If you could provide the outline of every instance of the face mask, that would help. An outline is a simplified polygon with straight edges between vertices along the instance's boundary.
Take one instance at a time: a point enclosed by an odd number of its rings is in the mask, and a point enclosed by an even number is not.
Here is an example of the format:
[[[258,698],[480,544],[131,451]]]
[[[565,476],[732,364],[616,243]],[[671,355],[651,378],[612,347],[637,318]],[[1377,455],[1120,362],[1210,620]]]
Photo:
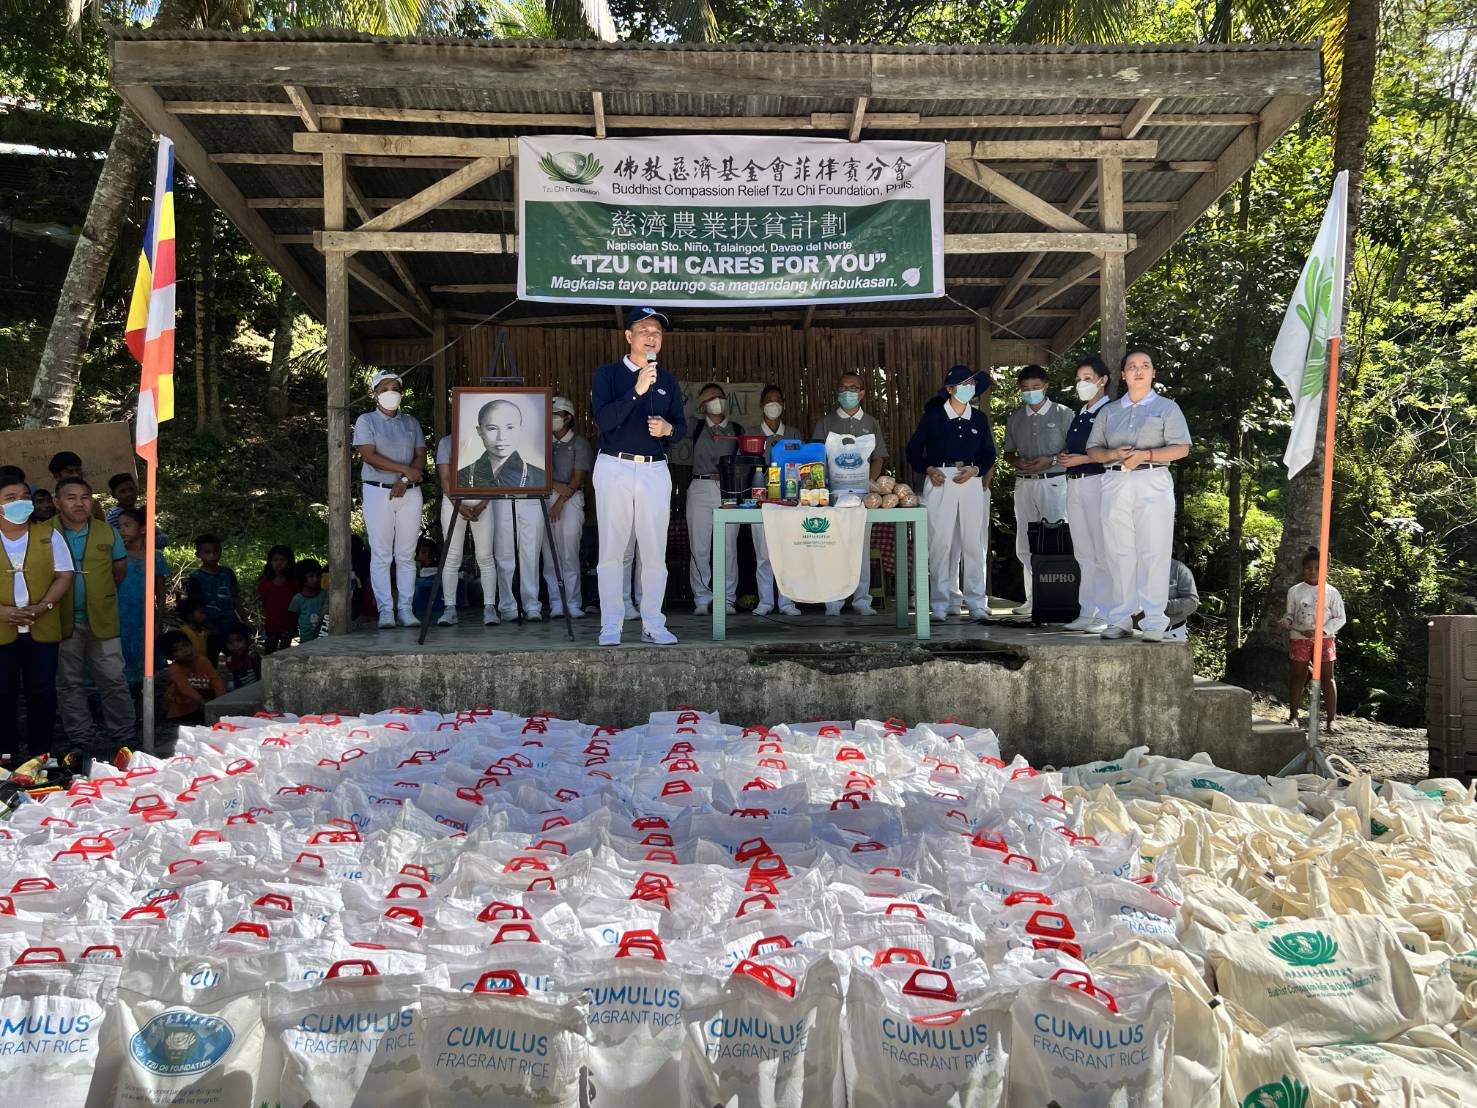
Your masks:
[[[843,390],[838,393],[838,402],[843,409],[850,410],[859,408],[860,404],[860,395],[858,391],[854,390]]]
[[[1044,390],[1040,389],[1036,389],[1022,392],[1022,400],[1028,405],[1035,405],[1041,403],[1045,395]]]
[[[379,405],[387,411],[397,411],[401,405],[402,399],[402,395],[399,391],[389,390],[378,395],[376,399]]]
[[[561,415],[555,415],[552,419],[552,427],[555,432],[562,432],[567,425],[567,421],[565,417]]]
[[[3,514],[6,520],[15,524],[24,524],[31,518],[34,508],[33,502],[27,499],[9,502],[3,506]]]
[[[1086,402],[1091,401],[1097,394],[1099,387],[1095,381],[1084,380],[1076,382],[1076,391],[1078,396],[1081,401]]]
[[[705,402],[704,409],[706,413],[714,416],[721,415],[724,411],[727,402],[720,398],[715,398]]]
[[[765,418],[771,422],[776,422],[780,419],[783,409],[782,403],[770,403],[764,405],[762,410]]]
[[[954,399],[960,403],[967,405],[974,397],[976,393],[976,386],[971,383],[966,383],[955,386]]]

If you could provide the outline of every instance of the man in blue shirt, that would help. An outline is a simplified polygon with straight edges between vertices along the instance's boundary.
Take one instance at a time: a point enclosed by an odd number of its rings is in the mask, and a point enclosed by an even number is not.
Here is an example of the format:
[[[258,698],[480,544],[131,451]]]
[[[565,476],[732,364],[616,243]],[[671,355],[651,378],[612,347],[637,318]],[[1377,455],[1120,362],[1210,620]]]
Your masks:
[[[667,628],[661,608],[667,583],[666,550],[672,485],[667,459],[668,447],[686,433],[679,382],[657,362],[668,318],[651,307],[633,308],[626,316],[624,336],[629,348],[626,356],[596,369],[593,384],[593,414],[600,431],[593,481],[596,494],[599,547],[597,570],[601,615],[600,645],[619,645],[624,611],[622,568],[630,537],[634,533],[641,566],[642,641],[667,646],[678,640]]]

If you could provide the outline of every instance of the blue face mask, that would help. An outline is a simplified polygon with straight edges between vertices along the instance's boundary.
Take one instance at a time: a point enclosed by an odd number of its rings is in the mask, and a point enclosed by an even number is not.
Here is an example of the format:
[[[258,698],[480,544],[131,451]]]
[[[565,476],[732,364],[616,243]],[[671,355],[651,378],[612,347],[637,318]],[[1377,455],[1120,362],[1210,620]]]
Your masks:
[[[1042,402],[1045,396],[1045,391],[1042,389],[1032,389],[1034,390],[1023,391],[1021,395],[1024,402],[1029,405],[1033,406]]]
[[[852,390],[843,390],[838,393],[838,402],[843,409],[850,410],[857,409],[860,405],[860,396],[858,391]]]
[[[976,394],[976,386],[971,383],[966,383],[956,386],[953,396],[956,401],[966,405],[973,399]]]
[[[3,515],[7,521],[16,524],[23,524],[29,521],[34,511],[34,505],[30,499],[18,500],[7,503],[3,506]]]

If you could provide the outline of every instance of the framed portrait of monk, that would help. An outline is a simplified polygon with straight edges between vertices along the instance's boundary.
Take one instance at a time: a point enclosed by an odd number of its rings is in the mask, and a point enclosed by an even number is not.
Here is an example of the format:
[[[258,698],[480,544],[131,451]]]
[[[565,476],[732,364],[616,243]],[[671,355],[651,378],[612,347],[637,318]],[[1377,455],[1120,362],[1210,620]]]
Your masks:
[[[516,387],[469,387],[452,389],[451,418],[451,459],[452,487],[444,492],[459,498],[545,495],[551,491],[550,462],[552,451],[551,409],[552,389]]]

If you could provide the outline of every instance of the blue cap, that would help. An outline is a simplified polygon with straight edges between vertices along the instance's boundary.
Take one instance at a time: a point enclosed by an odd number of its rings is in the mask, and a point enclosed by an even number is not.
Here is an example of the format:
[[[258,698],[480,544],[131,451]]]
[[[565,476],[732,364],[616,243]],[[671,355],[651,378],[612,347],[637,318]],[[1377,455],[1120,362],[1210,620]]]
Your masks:
[[[625,317],[625,326],[628,330],[640,321],[650,318],[654,318],[660,321],[664,329],[670,328],[670,321],[666,315],[651,307],[637,307],[629,310]]]
[[[947,371],[944,383],[946,387],[960,385],[976,379],[977,375],[968,365],[959,364],[952,367]]]

